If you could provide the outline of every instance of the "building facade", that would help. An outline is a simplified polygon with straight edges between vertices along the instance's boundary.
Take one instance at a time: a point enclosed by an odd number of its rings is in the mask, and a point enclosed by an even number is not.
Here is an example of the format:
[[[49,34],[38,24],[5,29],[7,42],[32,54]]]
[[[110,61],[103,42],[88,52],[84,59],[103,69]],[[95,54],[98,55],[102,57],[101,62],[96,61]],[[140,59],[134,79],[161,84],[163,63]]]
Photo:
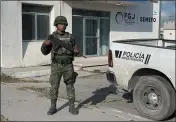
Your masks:
[[[47,36],[47,35],[56,30],[53,24],[55,17],[60,15],[65,16],[68,20],[68,26],[66,30],[67,31],[73,34],[76,39],[77,44],[80,49],[80,56],[100,56],[107,55],[108,50],[110,45],[113,40],[131,39],[140,38],[159,38],[160,2],[155,2],[155,3],[147,1],[136,1],[132,2],[124,1],[121,2],[117,1],[54,1],[1,1],[1,67],[7,68],[18,67],[32,66],[48,64],[50,63],[50,55],[44,57],[40,51],[41,44]]]
[[[176,27],[175,27],[176,25],[176,21],[166,21],[164,24],[163,31],[163,35],[164,39],[176,40],[175,34],[176,32]]]

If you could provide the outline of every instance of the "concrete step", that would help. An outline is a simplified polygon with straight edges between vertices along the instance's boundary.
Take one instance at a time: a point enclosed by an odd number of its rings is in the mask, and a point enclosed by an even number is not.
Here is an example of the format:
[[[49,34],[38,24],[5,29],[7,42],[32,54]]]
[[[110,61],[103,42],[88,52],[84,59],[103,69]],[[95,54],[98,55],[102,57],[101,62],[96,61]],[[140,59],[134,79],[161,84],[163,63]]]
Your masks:
[[[35,66],[37,67],[33,67],[17,68],[8,68],[10,69],[6,68],[4,69],[3,67],[2,72],[3,73],[10,76],[19,78],[34,77],[49,75],[51,73],[50,69],[51,71],[51,67],[49,66]],[[74,71],[77,71],[81,69],[78,67],[73,68],[76,70]]]
[[[3,67],[2,72],[3,73],[12,77],[23,78],[34,77],[38,77],[43,76],[50,75],[50,70],[51,70],[50,66],[39,66],[35,67],[32,67],[20,68],[4,69]],[[81,73],[81,77],[82,76],[93,75],[87,72],[91,72],[95,74],[96,73],[102,73],[106,72],[108,67],[106,66],[100,66],[96,67],[98,66],[88,67],[84,68],[75,66],[74,68],[76,72],[77,72]],[[82,72],[86,72],[85,71],[88,73],[84,73],[84,75],[83,74]]]
[[[108,60],[107,56],[101,56],[99,57],[92,57],[82,58],[84,57],[75,58],[74,63],[73,61],[74,66],[83,68],[88,67],[100,66],[104,66],[108,65]]]
[[[37,81],[35,80],[43,82],[48,82],[50,77],[50,75],[47,75],[43,76],[38,76],[23,78],[20,79],[30,81],[32,80]],[[94,75],[98,76],[99,75],[103,75],[100,73],[96,73],[84,71],[76,71],[78,74],[77,78],[84,78],[82,77],[86,78],[84,77],[96,76]],[[64,80],[62,76],[61,80],[63,81]]]
[[[93,57],[85,58],[79,57],[81,58],[75,58],[74,63],[73,61],[74,66],[74,70],[77,71],[84,71],[95,72],[99,73],[106,72],[107,68],[107,60],[106,62],[107,56],[103,56],[101,57]],[[5,75],[10,75],[10,76],[19,78],[34,77],[49,75],[50,73],[51,68],[50,65],[46,65],[48,66],[41,66],[27,67],[11,68],[2,68],[2,73],[7,74]]]
[[[88,67],[83,67],[82,69],[83,71],[87,71],[97,73],[103,73],[107,72],[108,68],[108,66],[106,65],[102,65],[104,66],[100,66]]]
[[[19,78],[32,77],[37,76],[35,77],[40,76],[51,74],[50,73],[50,66],[35,66],[37,67],[32,67],[16,68],[2,68],[2,73],[3,73],[10,76]]]

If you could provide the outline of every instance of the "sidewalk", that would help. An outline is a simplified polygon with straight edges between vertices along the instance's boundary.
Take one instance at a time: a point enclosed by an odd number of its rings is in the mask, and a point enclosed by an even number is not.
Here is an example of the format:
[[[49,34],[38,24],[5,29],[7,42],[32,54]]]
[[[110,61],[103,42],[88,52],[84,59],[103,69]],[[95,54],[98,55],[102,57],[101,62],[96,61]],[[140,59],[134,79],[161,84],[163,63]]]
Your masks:
[[[38,67],[34,67],[18,68],[6,69],[2,69],[2,72],[7,75],[10,76],[18,78],[21,78],[30,79],[42,77],[48,77],[50,74],[50,67],[48,66],[38,66],[40,67],[36,66]],[[90,69],[89,71],[79,70],[75,71],[78,73],[78,77],[83,77],[96,75],[98,74],[102,72],[93,73],[95,72],[89,72],[93,70]]]
[[[83,67],[96,66],[103,66],[108,65],[108,57],[106,56],[101,56],[97,57],[89,57],[85,58],[83,57],[79,57],[75,58],[74,63],[75,66]]]
[[[92,72],[103,73],[107,71],[108,70],[107,61],[106,62],[107,58],[106,56],[102,57],[98,57],[82,58],[75,58],[74,64],[74,68],[76,72],[77,71],[79,75],[78,77],[84,76],[88,76],[94,74],[89,72]],[[30,67],[14,68],[2,68],[2,72],[5,74],[19,78],[34,77],[49,75],[50,73],[50,66],[37,66],[35,67]],[[89,71],[87,72],[82,72],[84,71]]]
[[[59,111],[55,114],[51,116],[49,116],[46,114],[49,108],[50,102],[49,100],[43,97],[38,96],[34,93],[25,91],[21,91],[17,90],[14,86],[1,84],[2,91],[1,94],[1,114],[3,115],[11,121],[125,121],[130,120],[127,118],[102,112],[100,110],[91,108],[81,108],[78,115],[75,116],[70,114],[68,111],[68,106],[66,106],[66,101],[62,100],[58,100],[57,105]]]

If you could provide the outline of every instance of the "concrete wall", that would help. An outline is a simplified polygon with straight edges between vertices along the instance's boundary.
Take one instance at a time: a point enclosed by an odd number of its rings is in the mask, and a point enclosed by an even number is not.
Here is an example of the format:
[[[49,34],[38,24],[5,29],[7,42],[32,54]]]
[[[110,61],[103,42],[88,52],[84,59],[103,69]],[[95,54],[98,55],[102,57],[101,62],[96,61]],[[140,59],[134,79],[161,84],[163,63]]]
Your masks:
[[[46,64],[50,63],[50,54],[47,56],[42,55],[41,51],[40,51],[42,43],[42,41],[37,41],[39,42],[24,42],[22,43],[23,51],[22,49],[23,55],[22,62],[21,66],[34,66],[39,65]],[[21,3],[30,3],[34,4],[49,5],[53,6],[53,7],[50,14],[51,15],[50,20],[50,33],[52,33],[55,29],[55,27],[53,25],[54,19],[55,17],[60,15],[60,2],[58,1],[50,1],[52,2],[46,1],[24,1]]]
[[[1,18],[2,40],[2,59],[1,65],[4,67],[13,67],[18,66],[21,64],[22,60],[22,38],[21,23],[22,19],[21,18],[21,2],[17,1],[1,1]]]
[[[164,39],[167,39],[176,40],[175,34],[176,32],[175,30],[164,30]]]
[[[96,3],[80,2],[81,1],[77,2],[75,1],[70,3],[73,8],[79,8],[93,10],[104,11],[108,11],[111,13],[110,28],[110,42],[114,40],[128,39],[143,38],[158,38],[159,34],[159,15],[160,5],[159,7],[160,2],[156,3],[148,2],[150,1],[143,2],[139,2],[135,1],[136,3],[135,5],[119,6],[111,4]],[[116,20],[116,16],[117,12],[125,12],[135,14],[137,15],[135,19],[136,19],[136,22],[135,23],[130,25],[126,24],[117,24]],[[140,22],[140,17],[151,17],[156,18],[156,21],[154,22]],[[137,17],[138,15],[138,19]]]
[[[55,17],[59,15],[60,15],[60,6],[59,1],[2,1],[1,4],[2,5],[1,10],[1,18],[2,38],[2,60],[3,58],[1,65],[3,67],[9,68],[14,67],[29,66],[33,66],[41,64],[45,64],[46,62],[50,62],[49,57],[50,59],[50,55],[46,56],[43,56],[40,51],[40,49],[42,42],[23,42],[22,39],[22,13],[21,7],[22,9],[22,3],[31,3],[36,4],[49,5],[53,6],[51,13],[50,28],[51,32],[55,30],[53,26],[53,22]]]
[[[167,30],[175,30],[176,29],[175,25],[176,27],[176,21],[168,21],[164,22],[164,27],[163,28]]]
[[[110,4],[94,2],[93,3],[84,1],[80,2],[82,1],[73,1],[71,2],[70,0],[69,2],[73,8],[87,9],[90,10],[105,11],[114,11],[120,8],[121,8],[121,6],[117,6],[114,4]]]
[[[24,58],[23,61],[23,65],[21,66],[33,66],[46,64],[50,64],[51,60],[50,59],[50,54],[46,56],[42,55],[41,51],[40,50],[40,49],[42,42],[23,42],[23,52],[25,52]],[[55,32],[55,27],[53,27],[54,18],[57,16],[61,15],[60,14],[64,16],[68,19],[68,25],[69,25],[66,30],[67,31],[71,33],[72,31],[72,8],[69,6],[70,5],[62,1],[53,1],[52,5],[54,5],[54,7],[51,13],[51,15],[54,15],[51,18],[50,22],[51,32],[50,32],[51,34],[54,30]],[[42,3],[44,2],[48,2],[46,1],[41,1]],[[47,4],[51,3],[50,1],[49,3],[45,3]],[[26,52],[25,50],[26,48]]]
[[[61,5],[60,8],[61,6],[60,11],[61,9],[61,15],[66,17],[68,22],[68,27],[67,25],[66,31],[72,33],[72,10],[71,3],[68,1],[62,2],[64,1],[60,1]]]
[[[35,42],[22,42],[22,12],[21,8],[22,3],[29,3],[36,4],[49,5],[53,6],[51,13],[50,25],[50,29],[51,33],[56,29],[53,26],[54,18],[59,15],[67,16],[69,26],[67,27],[66,31],[72,33],[72,8],[79,8],[92,10],[111,11],[111,23],[110,41],[115,40],[129,38],[143,38],[158,37],[158,21],[159,9],[158,4],[154,4],[154,6],[149,2],[145,3],[145,2],[138,3],[137,5],[129,7],[116,6],[116,5],[100,3],[93,3],[77,1],[21,1],[2,1],[1,14],[1,18],[2,37],[1,35],[2,41],[2,61],[1,66],[6,68],[26,66],[33,66],[50,63],[50,55],[44,56],[41,54],[40,49],[42,43],[41,41]],[[141,23],[130,25],[121,24],[117,24],[115,18],[117,11],[126,12],[132,12],[140,16],[155,16],[158,20],[154,23]],[[158,15],[153,15],[153,7],[157,14]]]

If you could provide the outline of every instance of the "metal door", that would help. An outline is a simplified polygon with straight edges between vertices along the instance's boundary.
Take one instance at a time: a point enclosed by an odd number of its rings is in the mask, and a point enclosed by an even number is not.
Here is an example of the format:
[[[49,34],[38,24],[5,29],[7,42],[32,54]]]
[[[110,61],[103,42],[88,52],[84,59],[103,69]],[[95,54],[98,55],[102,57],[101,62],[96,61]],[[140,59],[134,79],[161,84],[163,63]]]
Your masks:
[[[84,33],[83,37],[84,36],[83,44],[84,44],[83,46],[84,50],[83,54],[87,56],[95,56],[99,55],[99,47],[98,49],[99,45],[99,19],[97,18],[84,18],[84,23],[83,32],[84,30],[83,35]]]

